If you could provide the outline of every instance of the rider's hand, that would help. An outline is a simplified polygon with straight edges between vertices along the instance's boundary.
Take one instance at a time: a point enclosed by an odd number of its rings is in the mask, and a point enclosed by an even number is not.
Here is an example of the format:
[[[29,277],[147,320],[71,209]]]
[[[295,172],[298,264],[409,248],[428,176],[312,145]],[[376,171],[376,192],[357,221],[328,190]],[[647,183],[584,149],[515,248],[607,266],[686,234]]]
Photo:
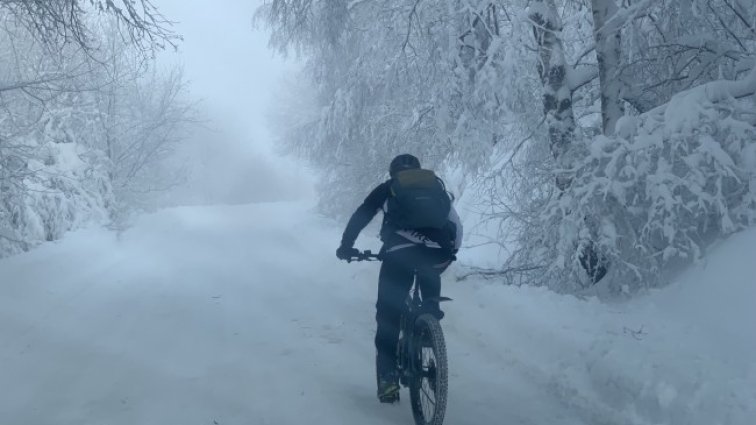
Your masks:
[[[344,260],[350,260],[358,256],[360,252],[356,248],[345,246],[340,246],[336,251],[336,255],[339,259]]]

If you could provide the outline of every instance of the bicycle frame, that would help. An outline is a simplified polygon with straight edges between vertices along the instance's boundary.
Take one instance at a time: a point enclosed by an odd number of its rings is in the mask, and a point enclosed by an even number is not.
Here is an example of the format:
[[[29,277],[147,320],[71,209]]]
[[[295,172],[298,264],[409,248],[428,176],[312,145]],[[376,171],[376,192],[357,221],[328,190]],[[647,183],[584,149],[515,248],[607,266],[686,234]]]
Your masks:
[[[423,307],[423,303],[420,294],[420,290],[415,276],[415,280],[410,291],[405,300],[405,304],[401,314],[400,323],[400,336],[397,349],[397,365],[402,385],[406,387],[412,378],[420,372],[422,368],[415,363],[420,359],[412,358],[411,353],[415,353],[415,323],[418,317],[426,313]],[[374,254],[369,250],[360,253],[347,261],[381,261],[382,257],[378,254]],[[438,297],[439,302],[450,301],[453,299],[446,297]]]
[[[414,344],[416,343],[414,332],[415,327],[414,324],[418,316],[421,314],[422,304],[419,293],[419,289],[415,281],[411,293],[412,295],[407,296],[400,320],[400,336],[398,346],[397,365],[401,380],[402,385],[407,386],[411,378],[415,376],[418,370],[416,363],[417,359],[413,359],[410,354],[415,352]]]

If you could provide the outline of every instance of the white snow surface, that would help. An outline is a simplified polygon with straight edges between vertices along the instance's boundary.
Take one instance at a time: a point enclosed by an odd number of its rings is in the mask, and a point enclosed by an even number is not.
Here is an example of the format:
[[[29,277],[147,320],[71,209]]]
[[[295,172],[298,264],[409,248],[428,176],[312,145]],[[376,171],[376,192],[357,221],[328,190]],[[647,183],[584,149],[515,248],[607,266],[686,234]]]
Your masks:
[[[378,263],[345,264],[337,261],[334,252],[340,237],[341,226],[317,216],[303,203],[273,203],[241,206],[175,208],[142,217],[132,229],[120,235],[97,228],[78,231],[35,250],[0,261],[0,423],[16,425],[225,424],[413,424],[406,389],[399,405],[380,405],[375,397],[373,332]],[[735,235],[673,285],[626,302],[607,303],[556,294],[545,289],[503,286],[493,281],[455,281],[453,269],[445,276],[443,293],[455,299],[444,306],[447,316],[442,322],[449,352],[450,378],[447,424],[609,424],[752,425],[756,416],[756,261],[756,230]],[[374,248],[377,242],[369,237],[360,240],[361,247]]]

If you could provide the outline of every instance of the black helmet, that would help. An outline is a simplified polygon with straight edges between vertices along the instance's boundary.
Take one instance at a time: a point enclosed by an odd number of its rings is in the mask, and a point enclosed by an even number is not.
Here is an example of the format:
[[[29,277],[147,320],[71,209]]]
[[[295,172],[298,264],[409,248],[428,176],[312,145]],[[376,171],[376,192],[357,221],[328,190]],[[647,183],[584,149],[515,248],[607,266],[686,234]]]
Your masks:
[[[421,168],[420,162],[418,158],[410,154],[402,154],[397,156],[391,161],[389,170],[391,177],[394,177],[397,172],[408,169],[416,169]]]

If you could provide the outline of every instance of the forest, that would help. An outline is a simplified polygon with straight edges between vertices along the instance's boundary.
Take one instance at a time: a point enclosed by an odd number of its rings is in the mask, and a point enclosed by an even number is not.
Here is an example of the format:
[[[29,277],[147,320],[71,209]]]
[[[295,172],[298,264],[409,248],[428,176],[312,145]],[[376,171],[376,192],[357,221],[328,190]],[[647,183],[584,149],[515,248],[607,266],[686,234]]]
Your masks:
[[[258,9],[257,20],[272,31],[270,43],[282,53],[303,58],[312,90],[291,87],[290,102],[279,110],[276,121],[285,147],[325,170],[321,184],[321,208],[332,214],[345,214],[344,205],[357,205],[368,187],[386,175],[385,166],[394,155],[407,151],[419,154],[425,166],[442,170],[471,212],[468,224],[480,224],[488,243],[501,247],[502,265],[482,272],[512,284],[544,285],[560,291],[577,291],[607,276],[613,291],[628,291],[655,286],[700,257],[711,244],[754,223],[756,156],[756,3],[743,0],[427,0],[361,1],[273,0]]]
[[[307,160],[319,173],[320,211],[332,217],[344,217],[374,183],[386,178],[386,163],[396,154],[410,152],[421,158],[424,166],[438,170],[466,210],[466,224],[500,252],[500,265],[477,271],[510,284],[547,286],[560,291],[578,291],[603,279],[616,292],[656,286],[701,257],[709,246],[753,224],[756,217],[756,4],[745,0],[446,0],[440,1],[270,0],[258,7],[253,24],[270,32],[270,45],[280,54],[302,62],[301,77],[283,88],[270,116],[277,144],[287,153]],[[52,2],[0,1],[3,30],[0,45],[4,64],[0,81],[0,256],[21,252],[93,222],[123,228],[133,212],[151,208],[171,188],[183,184],[185,169],[173,154],[200,119],[181,68],[163,69],[155,64],[155,53],[181,44],[181,36],[151,1],[64,0]]]

